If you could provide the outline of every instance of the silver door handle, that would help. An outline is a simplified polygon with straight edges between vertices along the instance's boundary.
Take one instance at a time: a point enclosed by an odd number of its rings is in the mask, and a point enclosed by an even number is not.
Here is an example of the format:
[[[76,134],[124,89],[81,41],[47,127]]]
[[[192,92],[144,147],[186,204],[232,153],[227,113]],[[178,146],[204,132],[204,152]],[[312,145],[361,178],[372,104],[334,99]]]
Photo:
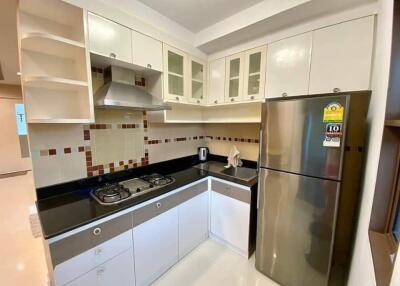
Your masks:
[[[110,57],[115,59],[116,58],[116,54],[114,53],[110,53]]]

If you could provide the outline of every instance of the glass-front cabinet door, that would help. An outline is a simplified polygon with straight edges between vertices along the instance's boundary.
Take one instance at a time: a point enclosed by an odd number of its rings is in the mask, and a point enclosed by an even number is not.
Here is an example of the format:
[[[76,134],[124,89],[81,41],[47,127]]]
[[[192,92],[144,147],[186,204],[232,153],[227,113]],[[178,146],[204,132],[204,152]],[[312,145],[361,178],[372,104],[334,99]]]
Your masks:
[[[190,82],[188,85],[189,89],[189,102],[200,104],[205,102],[205,93],[206,71],[206,64],[198,59],[190,58],[189,64],[189,68]]]
[[[265,76],[266,54],[266,46],[256,48],[245,52],[244,60],[245,64],[244,78],[243,97],[244,100],[255,100],[260,98],[263,96],[265,83]]]
[[[226,73],[225,96],[225,102],[233,102],[241,100],[243,93],[243,67],[244,57],[243,52],[239,54],[233,55],[226,58]]]
[[[173,101],[182,102],[186,101],[185,94],[185,78],[186,74],[185,65],[185,54],[177,49],[164,45],[164,69],[165,73],[164,82],[164,96],[166,100]]]

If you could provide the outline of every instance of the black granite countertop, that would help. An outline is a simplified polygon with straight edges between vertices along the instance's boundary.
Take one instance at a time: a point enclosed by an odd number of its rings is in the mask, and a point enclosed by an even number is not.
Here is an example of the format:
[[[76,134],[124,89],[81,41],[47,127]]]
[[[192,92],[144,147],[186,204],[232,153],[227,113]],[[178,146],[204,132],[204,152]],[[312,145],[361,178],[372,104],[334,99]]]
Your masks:
[[[200,162],[193,156],[156,164],[150,165],[137,170],[105,175],[101,177],[86,179],[48,187],[37,189],[38,200],[36,203],[41,224],[44,238],[49,239],[66,232],[90,223],[164,194],[208,176],[212,176],[253,188],[257,185],[257,178],[250,181],[244,181],[236,178],[213,172],[192,167]],[[90,192],[95,188],[107,182],[120,181],[139,176],[151,172],[156,172],[169,175],[176,179],[174,183],[153,191],[134,198],[130,199],[118,204],[105,206],[100,204],[90,196]],[[216,155],[213,160],[221,160]],[[250,161],[251,168],[255,166]]]

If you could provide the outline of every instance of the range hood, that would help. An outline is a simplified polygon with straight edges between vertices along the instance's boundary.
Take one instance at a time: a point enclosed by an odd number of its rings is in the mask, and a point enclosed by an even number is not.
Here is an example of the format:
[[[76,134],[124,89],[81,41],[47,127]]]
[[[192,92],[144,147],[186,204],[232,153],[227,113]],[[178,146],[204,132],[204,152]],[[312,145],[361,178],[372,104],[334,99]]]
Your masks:
[[[160,99],[151,95],[151,94],[145,91],[144,88],[135,86],[135,72],[132,70],[115,66],[110,66],[104,70],[104,76],[105,84],[94,94],[94,103],[97,108],[107,108],[126,109],[142,111],[146,111],[171,110],[171,107],[167,105]]]

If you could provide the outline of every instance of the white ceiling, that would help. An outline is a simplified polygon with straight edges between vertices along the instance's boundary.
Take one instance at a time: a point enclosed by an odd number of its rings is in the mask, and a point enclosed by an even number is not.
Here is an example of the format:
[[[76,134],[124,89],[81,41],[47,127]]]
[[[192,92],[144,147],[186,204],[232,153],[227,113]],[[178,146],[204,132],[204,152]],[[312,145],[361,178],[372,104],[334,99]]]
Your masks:
[[[0,84],[20,84],[19,76],[16,75],[19,70],[18,50],[17,37],[16,14],[17,0],[11,0],[7,1],[1,1],[0,18],[0,33],[1,37],[0,50],[0,62],[5,80],[0,80]]]
[[[163,15],[178,23],[190,31],[196,33],[222,20],[258,3],[264,0],[137,0],[139,1]]]

